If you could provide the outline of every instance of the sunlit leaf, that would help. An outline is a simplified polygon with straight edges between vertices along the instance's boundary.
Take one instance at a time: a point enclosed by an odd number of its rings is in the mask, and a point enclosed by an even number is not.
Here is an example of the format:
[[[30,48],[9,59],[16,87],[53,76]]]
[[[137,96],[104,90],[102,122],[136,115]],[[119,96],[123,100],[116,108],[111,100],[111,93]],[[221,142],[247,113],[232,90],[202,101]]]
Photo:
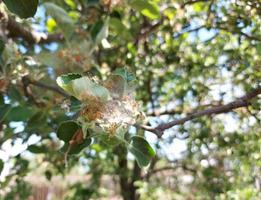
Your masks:
[[[71,81],[82,77],[80,74],[76,74],[73,73],[64,75],[58,77],[56,81],[58,85],[70,94],[73,95],[74,93],[72,88],[72,84],[70,83]]]
[[[55,4],[51,3],[45,3],[44,5],[48,14],[55,20],[58,26],[63,32],[66,38],[69,39],[74,31],[74,22],[64,9]]]
[[[108,90],[104,87],[99,85],[92,81],[87,77],[82,77],[72,81],[73,96],[74,96],[80,100],[85,101],[92,100],[93,98],[97,98],[97,100],[102,101],[106,101],[108,100],[110,95]]]
[[[110,29],[111,27],[113,31],[114,30],[118,35],[119,36],[124,38],[128,40],[128,39],[132,38],[132,36],[130,32],[127,28],[122,22],[122,21],[117,18],[113,17],[115,18],[111,18],[109,22]]]
[[[135,0],[131,1],[130,5],[134,8],[140,12],[145,16],[153,20],[155,19],[159,19],[160,17],[160,11],[158,5],[151,1],[143,0]]]

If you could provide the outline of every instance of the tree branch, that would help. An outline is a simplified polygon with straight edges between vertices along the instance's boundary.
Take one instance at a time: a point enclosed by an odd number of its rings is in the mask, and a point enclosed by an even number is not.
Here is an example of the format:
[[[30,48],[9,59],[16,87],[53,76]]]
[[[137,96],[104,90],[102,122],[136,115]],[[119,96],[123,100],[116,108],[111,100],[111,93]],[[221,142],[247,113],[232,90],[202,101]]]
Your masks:
[[[147,131],[149,131],[155,134],[160,138],[163,135],[164,131],[174,126],[183,124],[186,122],[202,116],[209,115],[214,115],[222,113],[226,113],[231,111],[237,108],[250,106],[249,105],[251,104],[251,100],[261,94],[261,87],[257,87],[259,88],[254,89],[245,95],[238,99],[227,104],[223,105],[221,105],[210,108],[192,113],[183,118],[174,120],[167,123],[164,123],[157,126],[153,128],[153,127],[145,125],[141,125],[135,124],[134,126],[138,128],[141,128]]]
[[[160,168],[155,169],[150,171],[141,178],[145,179],[143,178],[148,178],[153,175],[160,172],[167,171],[174,171],[178,169],[179,168],[184,169],[182,170],[186,171],[196,174],[197,172],[197,170],[190,168],[183,164],[184,165],[171,166],[167,166]]]
[[[36,43],[41,44],[45,43],[58,42],[64,41],[64,38],[62,34],[51,34],[49,35],[45,33],[39,33],[35,31],[28,28],[26,28],[12,17],[1,11],[0,12],[0,23],[5,23],[6,26],[5,26],[8,31],[8,35],[6,35],[10,38],[21,38],[30,44],[34,44]]]
[[[59,88],[55,86],[51,85],[48,85],[41,82],[35,80],[31,80],[28,76],[24,76],[22,79],[24,80],[22,81],[27,83],[27,85],[32,84],[30,85],[34,85],[38,87],[52,91],[57,93],[65,97],[65,98],[69,98],[71,96],[69,95]]]

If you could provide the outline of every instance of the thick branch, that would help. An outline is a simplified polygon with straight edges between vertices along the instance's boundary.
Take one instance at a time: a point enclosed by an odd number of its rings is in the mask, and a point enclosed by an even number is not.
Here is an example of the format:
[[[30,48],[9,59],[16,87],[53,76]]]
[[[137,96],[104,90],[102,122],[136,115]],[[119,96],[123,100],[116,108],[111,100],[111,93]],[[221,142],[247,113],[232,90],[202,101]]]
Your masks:
[[[47,43],[56,42],[60,42],[64,40],[64,38],[62,34],[51,34],[49,35],[45,33],[39,33],[34,31],[29,28],[25,28],[23,25],[18,22],[12,17],[0,11],[0,19],[1,17],[0,23],[4,23],[6,24],[6,28],[8,31],[8,35],[6,35],[10,38],[21,38],[30,44],[41,43]]]
[[[163,136],[164,131],[174,126],[183,124],[186,122],[202,116],[209,115],[214,115],[222,113],[226,113],[231,111],[237,108],[244,107],[246,107],[251,104],[251,100],[260,94],[261,94],[261,87],[257,87],[259,88],[254,89],[245,95],[238,99],[227,104],[223,105],[221,105],[210,108],[192,113],[183,118],[174,120],[167,123],[165,123],[161,124],[154,128],[150,126],[142,125],[135,125],[135,127],[144,129],[145,130],[152,132],[158,136],[159,137]]]
[[[27,85],[31,84],[32,85],[45,89],[55,92],[65,97],[65,98],[69,98],[70,96],[62,90],[61,89],[57,87],[52,85],[48,85],[41,82],[35,80],[31,80],[29,77],[25,76],[24,78],[23,76],[23,81],[27,83]]]

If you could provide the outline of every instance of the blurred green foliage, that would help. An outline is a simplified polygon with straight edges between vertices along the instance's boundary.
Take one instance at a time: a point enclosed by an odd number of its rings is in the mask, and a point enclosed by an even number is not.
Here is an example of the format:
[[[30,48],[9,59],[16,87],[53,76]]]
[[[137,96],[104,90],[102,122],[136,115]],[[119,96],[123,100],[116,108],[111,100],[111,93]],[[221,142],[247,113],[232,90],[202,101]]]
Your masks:
[[[97,87],[104,89],[106,84],[113,83],[110,93],[104,100],[114,95],[131,94],[147,117],[142,123],[155,125],[182,117],[189,113],[229,102],[254,88],[260,86],[261,74],[261,58],[260,54],[261,38],[261,9],[259,0],[209,0],[203,1],[173,0],[69,0],[15,1],[5,0],[0,6],[0,14],[5,13],[14,18],[24,29],[29,30],[34,27],[50,36],[60,36],[51,42],[30,40],[19,32],[13,33],[11,28],[0,23],[0,34],[0,154],[5,154],[7,142],[14,147],[19,140],[27,147],[25,151],[10,155],[5,158],[0,157],[0,174],[9,168],[9,173],[2,179],[0,187],[0,199],[28,199],[32,192],[33,185],[26,181],[26,176],[39,170],[49,182],[56,176],[65,176],[79,169],[84,169],[84,175],[91,177],[87,184],[79,182],[67,185],[64,198],[68,200],[111,198],[109,189],[104,186],[103,177],[108,175],[117,190],[114,192],[125,200],[148,199],[213,199],[221,200],[230,199],[254,200],[261,199],[261,125],[260,98],[256,98],[250,106],[225,114],[198,118],[167,130],[161,140],[151,133],[133,127],[119,130],[125,134],[119,136],[127,143],[120,142],[107,131],[99,137],[88,138],[101,130],[97,129],[97,123],[83,123],[75,120],[85,111],[90,119],[95,112],[86,110],[79,95],[87,91],[100,98],[105,90],[96,94]],[[78,82],[81,76],[87,77],[92,89]],[[61,86],[69,93],[66,93],[56,85],[56,77],[63,77]],[[75,145],[70,147],[72,138],[81,137]],[[173,151],[180,152],[181,145],[185,145],[184,151],[177,156]],[[62,76],[69,73],[77,73],[76,77]],[[137,161],[128,153],[127,148],[136,156]],[[73,87],[79,89],[76,95],[71,92]],[[65,153],[68,152],[67,167],[65,167]],[[35,142],[30,142],[36,135],[40,139]],[[34,18],[23,19],[34,15],[37,7],[38,11]],[[151,164],[145,169],[138,167],[147,165]],[[76,80],[75,84],[67,84]],[[121,121],[125,117],[122,113]]]

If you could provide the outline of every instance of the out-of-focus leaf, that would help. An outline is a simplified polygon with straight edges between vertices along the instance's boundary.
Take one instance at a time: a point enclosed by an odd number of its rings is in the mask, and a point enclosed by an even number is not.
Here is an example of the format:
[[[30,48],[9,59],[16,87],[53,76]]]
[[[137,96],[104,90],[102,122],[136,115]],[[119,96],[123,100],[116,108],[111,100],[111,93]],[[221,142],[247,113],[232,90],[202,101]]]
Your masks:
[[[256,46],[257,52],[260,57],[261,55],[261,43],[258,43]]]
[[[10,110],[6,115],[5,119],[9,121],[25,121],[29,119],[34,113],[33,109],[31,108],[29,108],[25,106],[16,106],[18,107],[14,107],[10,109]]]
[[[207,7],[205,3],[203,2],[198,2],[194,4],[193,3],[193,8],[195,12],[201,12],[205,10],[203,9]]]
[[[52,3],[45,3],[44,5],[48,14],[52,17],[53,17],[56,22],[58,26],[63,32],[66,38],[69,39],[74,31],[74,22],[67,13],[64,9]]]
[[[134,74],[133,74],[129,72],[124,68],[118,68],[111,74],[115,75],[119,75],[123,77],[127,82],[133,81],[135,78]]]
[[[100,143],[104,146],[106,146],[110,147],[115,146],[121,143],[121,140],[115,136],[107,134],[108,133],[104,133],[100,135],[99,134],[99,139]]]
[[[72,138],[76,132],[77,130],[81,128],[75,121],[66,121],[62,123],[61,123],[57,130],[57,136],[59,139],[64,141],[65,142],[69,142]]]
[[[90,33],[93,40],[94,41],[95,41],[98,34],[102,28],[104,24],[104,22],[100,20],[100,21],[97,22],[93,25]]]
[[[122,97],[125,91],[125,87],[127,82],[122,76],[118,75],[112,75],[105,81],[104,86],[109,90],[112,97],[116,97],[117,98]]]
[[[46,153],[47,151],[46,147],[43,146],[31,145],[29,146],[28,146],[27,150],[35,154]]]
[[[5,47],[5,45],[4,41],[0,38],[0,56],[1,56],[3,51]]]
[[[132,38],[132,36],[128,29],[127,28],[119,19],[114,17],[115,18],[111,18],[109,23],[110,29],[111,27],[113,31],[114,30],[117,34],[118,35],[121,37],[122,37],[128,40],[128,39]]]
[[[26,18],[33,17],[35,14],[37,10],[38,2],[38,0],[3,0],[3,1],[9,10],[17,15],[21,18]]]
[[[155,156],[155,152],[154,151],[147,141],[143,138],[139,136],[135,136],[131,138],[131,142],[128,147],[130,151],[135,157],[140,167],[144,167],[148,165],[150,162],[151,158]]]
[[[46,24],[48,32],[53,32],[57,25],[55,20],[53,18],[49,18],[48,20],[47,18]]]
[[[28,121],[27,124],[27,128],[31,130],[37,129],[39,127],[44,127],[42,126],[46,124],[46,120],[47,118],[46,113],[42,111],[40,111],[36,112]]]
[[[92,27],[91,34],[92,39],[98,44],[104,39],[106,39],[108,35],[108,28],[109,28],[108,24],[108,20],[103,21],[99,21]]]
[[[65,3],[73,9],[77,8],[76,7],[76,5],[74,1],[72,0],[65,0]]]
[[[135,9],[142,13],[145,16],[153,20],[155,19],[159,19],[160,17],[160,12],[159,8],[157,4],[151,1],[143,0],[132,0],[130,3],[131,6]]]
[[[0,121],[4,120],[6,116],[8,113],[12,108],[10,105],[6,104],[2,104],[1,106],[0,104]]]
[[[68,153],[69,154],[79,154],[82,150],[90,145],[92,141],[90,138],[86,138],[83,142],[84,143],[72,145],[69,150]],[[63,147],[61,149],[62,152],[67,152],[67,151],[69,147],[69,143],[65,143]]]
[[[45,173],[45,175],[46,179],[50,181],[52,178],[52,172],[50,170],[46,170]]]
[[[176,8],[172,7],[174,8],[170,7],[166,9],[163,11],[163,14],[169,18],[171,21],[173,19],[176,14]]]
[[[22,100],[22,97],[18,89],[13,86],[10,86],[8,92],[8,97],[9,97],[11,101],[18,101],[18,102]]]
[[[0,175],[4,167],[4,163],[0,158]]]

